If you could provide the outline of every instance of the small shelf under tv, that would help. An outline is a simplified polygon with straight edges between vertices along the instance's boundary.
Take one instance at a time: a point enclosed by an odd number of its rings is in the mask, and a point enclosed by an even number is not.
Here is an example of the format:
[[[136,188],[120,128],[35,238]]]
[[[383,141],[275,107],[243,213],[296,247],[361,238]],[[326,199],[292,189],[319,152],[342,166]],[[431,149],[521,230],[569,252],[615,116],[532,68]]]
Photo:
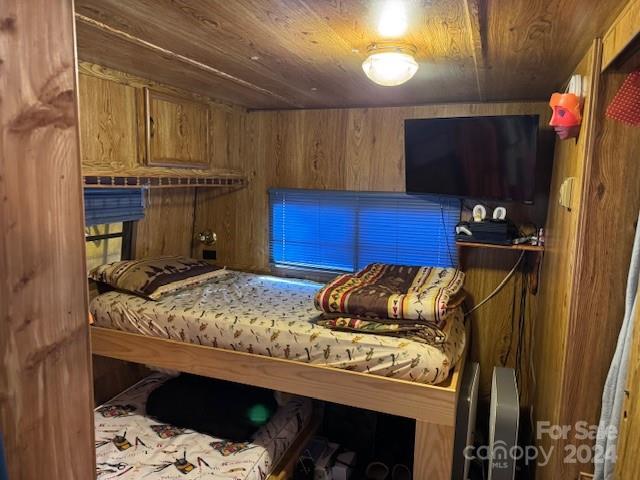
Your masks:
[[[499,249],[521,251],[544,252],[544,246],[527,244],[509,245],[494,244],[473,242],[456,241],[456,245],[459,247],[466,248],[468,247],[473,248],[486,248]]]

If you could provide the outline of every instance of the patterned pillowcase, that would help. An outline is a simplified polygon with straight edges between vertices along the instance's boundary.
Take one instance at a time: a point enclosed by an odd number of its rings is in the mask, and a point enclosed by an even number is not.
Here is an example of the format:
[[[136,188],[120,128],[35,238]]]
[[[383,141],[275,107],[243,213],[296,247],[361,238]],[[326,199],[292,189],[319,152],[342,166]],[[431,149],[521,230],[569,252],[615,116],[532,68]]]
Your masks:
[[[203,283],[225,272],[222,268],[210,264],[203,260],[197,260],[179,256],[165,256],[135,260],[114,262],[96,267],[89,273],[89,277],[95,281],[104,283],[118,290],[138,295],[153,300],[157,300],[167,294]]]

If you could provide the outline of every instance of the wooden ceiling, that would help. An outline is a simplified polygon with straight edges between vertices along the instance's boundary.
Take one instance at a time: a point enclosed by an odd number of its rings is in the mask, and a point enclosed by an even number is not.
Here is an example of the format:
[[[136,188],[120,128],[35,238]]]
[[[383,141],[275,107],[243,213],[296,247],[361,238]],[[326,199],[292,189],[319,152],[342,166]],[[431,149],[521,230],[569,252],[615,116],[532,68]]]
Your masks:
[[[625,0],[404,0],[411,15],[409,28],[402,40],[416,45],[420,69],[413,79],[400,87],[379,87],[366,78],[361,68],[368,44],[381,39],[375,30],[382,0],[75,0],[79,59],[118,69],[250,108],[303,108],[424,104],[440,102],[519,100],[541,100],[560,87],[595,37],[601,35],[623,6]]]

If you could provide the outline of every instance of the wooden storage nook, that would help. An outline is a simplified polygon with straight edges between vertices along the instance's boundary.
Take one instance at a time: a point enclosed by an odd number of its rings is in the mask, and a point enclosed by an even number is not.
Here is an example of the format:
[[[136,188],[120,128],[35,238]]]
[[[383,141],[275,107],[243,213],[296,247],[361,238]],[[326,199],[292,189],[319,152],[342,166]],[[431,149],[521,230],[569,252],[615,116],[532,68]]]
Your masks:
[[[211,185],[207,178],[239,178],[244,173],[233,167],[233,152],[229,147],[236,123],[242,114],[242,109],[223,104],[208,98],[103,66],[82,62],[79,65],[79,82],[83,177],[133,177],[166,178],[165,185],[174,185],[177,181],[168,179],[183,178],[199,186],[199,178],[205,179],[204,184]]]

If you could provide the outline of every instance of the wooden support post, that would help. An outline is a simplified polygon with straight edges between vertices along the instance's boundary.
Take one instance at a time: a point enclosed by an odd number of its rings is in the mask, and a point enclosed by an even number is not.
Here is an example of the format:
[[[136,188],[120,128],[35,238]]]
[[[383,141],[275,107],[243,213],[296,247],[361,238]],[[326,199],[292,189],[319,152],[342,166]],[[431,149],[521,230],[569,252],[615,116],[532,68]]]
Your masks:
[[[69,0],[2,0],[0,12],[0,358],[0,433],[3,437],[9,478],[13,480],[91,480],[96,476],[91,382],[84,230],[77,116],[73,2]]]
[[[413,478],[416,480],[450,480],[452,472],[453,454],[455,427],[451,425],[440,425],[417,420],[416,425],[414,455]]]

